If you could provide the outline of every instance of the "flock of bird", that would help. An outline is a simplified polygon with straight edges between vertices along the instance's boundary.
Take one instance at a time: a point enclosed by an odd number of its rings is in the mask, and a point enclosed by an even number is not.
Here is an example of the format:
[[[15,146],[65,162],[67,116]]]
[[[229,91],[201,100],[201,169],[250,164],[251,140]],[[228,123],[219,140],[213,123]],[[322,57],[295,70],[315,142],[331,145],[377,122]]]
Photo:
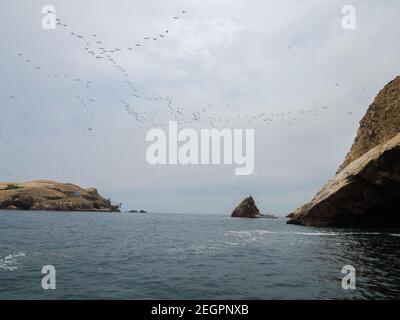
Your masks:
[[[28,65],[45,78],[54,81],[72,81],[83,93],[75,95],[76,102],[84,109],[88,116],[88,120],[83,126],[84,135],[99,136],[167,125],[169,121],[174,120],[181,124],[198,124],[202,126],[213,127],[224,126],[235,121],[244,121],[248,123],[259,122],[268,126],[283,119],[290,125],[305,116],[317,116],[329,107],[316,107],[304,109],[295,113],[290,111],[271,113],[234,113],[232,106],[227,103],[223,108],[211,103],[206,103],[192,107],[182,107],[177,104],[171,95],[146,95],[139,91],[138,81],[133,80],[127,66],[121,62],[122,54],[134,54],[137,50],[142,50],[150,43],[166,41],[172,30],[167,26],[155,34],[142,35],[141,41],[136,41],[124,46],[109,46],[99,33],[84,34],[73,29],[69,23],[60,18],[56,18],[57,30],[61,30],[66,36],[71,38],[79,46],[83,53],[100,63],[110,65],[121,77],[121,82],[130,92],[129,96],[122,98],[114,95],[116,105],[121,107],[134,122],[132,126],[106,131],[96,128],[94,123],[96,110],[97,99],[92,96],[90,90],[96,81],[84,78],[80,76],[67,73],[56,73],[39,64],[22,52],[17,53],[22,62]],[[173,15],[169,18],[171,23],[177,23],[189,13],[185,10],[181,10],[178,15]],[[0,133],[0,141],[8,144],[4,136]],[[15,102],[16,96],[10,95],[9,99]],[[156,112],[151,106],[159,106]],[[292,50],[291,45],[287,50]]]

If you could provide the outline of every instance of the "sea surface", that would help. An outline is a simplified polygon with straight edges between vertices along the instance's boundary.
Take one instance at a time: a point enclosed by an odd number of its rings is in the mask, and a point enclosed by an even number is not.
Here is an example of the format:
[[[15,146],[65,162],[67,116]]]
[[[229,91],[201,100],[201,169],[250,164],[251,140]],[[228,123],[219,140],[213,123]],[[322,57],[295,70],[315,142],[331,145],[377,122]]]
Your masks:
[[[285,219],[234,219],[220,215],[79,213],[73,212],[16,212],[0,211],[0,299],[396,299],[400,299],[400,232],[391,231],[379,232],[354,230],[324,229],[287,225]],[[56,271],[56,290],[43,290],[41,284],[43,275],[41,271],[44,265],[53,265]],[[342,289],[342,268],[347,264],[356,268],[356,290],[346,290]]]

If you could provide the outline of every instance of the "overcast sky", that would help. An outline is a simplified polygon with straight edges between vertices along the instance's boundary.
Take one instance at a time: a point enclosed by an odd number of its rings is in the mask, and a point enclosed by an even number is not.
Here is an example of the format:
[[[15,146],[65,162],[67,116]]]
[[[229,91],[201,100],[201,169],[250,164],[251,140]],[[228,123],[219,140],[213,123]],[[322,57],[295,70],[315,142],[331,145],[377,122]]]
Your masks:
[[[329,1],[311,0],[303,1],[227,0],[71,1],[2,0],[0,4],[0,148],[0,181],[25,181],[35,179],[51,179],[78,184],[83,187],[96,187],[102,195],[124,205],[124,209],[145,209],[156,212],[201,213],[229,214],[239,201],[250,194],[254,196],[261,211],[283,215],[308,201],[335,172],[347,153],[355,136],[359,121],[380,89],[397,75],[400,68],[398,33],[400,29],[400,2],[396,0]],[[235,176],[233,165],[207,166],[151,166],[146,161],[146,133],[151,127],[173,119],[178,109],[185,122],[180,128],[207,128],[206,121],[190,121],[193,113],[201,111],[201,119],[214,119],[217,128],[255,129],[255,169],[251,176]],[[55,30],[44,30],[41,25],[43,5],[53,5],[60,23]],[[352,4],[357,12],[357,30],[342,29],[342,6]],[[99,50],[122,49],[96,60]],[[273,121],[266,122],[260,118],[262,114]],[[95,48],[96,55],[87,53]],[[169,111],[168,100],[173,109]]]

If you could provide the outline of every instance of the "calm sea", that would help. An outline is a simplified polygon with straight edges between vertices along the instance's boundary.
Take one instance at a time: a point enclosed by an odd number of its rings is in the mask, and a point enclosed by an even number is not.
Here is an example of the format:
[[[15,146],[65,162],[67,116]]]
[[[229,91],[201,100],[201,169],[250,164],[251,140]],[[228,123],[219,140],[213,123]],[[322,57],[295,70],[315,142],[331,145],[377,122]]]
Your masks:
[[[353,230],[321,229],[287,225],[285,219],[272,220],[266,219],[249,220],[209,215],[78,213],[40,212],[13,212],[1,211],[0,216],[0,299],[371,299],[400,298],[400,232],[369,232]],[[53,265],[56,270],[56,290],[42,290],[41,283],[43,275],[41,271],[44,265]],[[356,267],[356,290],[342,290],[342,270],[346,264]]]

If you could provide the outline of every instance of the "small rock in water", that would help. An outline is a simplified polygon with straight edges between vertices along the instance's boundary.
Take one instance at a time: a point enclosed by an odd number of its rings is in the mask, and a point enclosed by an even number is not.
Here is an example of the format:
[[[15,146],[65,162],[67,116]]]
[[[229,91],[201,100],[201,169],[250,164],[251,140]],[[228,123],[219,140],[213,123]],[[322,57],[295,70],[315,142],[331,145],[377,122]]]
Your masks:
[[[250,196],[242,201],[233,211],[231,217],[240,218],[255,218],[258,216],[260,216],[260,212],[256,205],[254,200],[252,196]]]

